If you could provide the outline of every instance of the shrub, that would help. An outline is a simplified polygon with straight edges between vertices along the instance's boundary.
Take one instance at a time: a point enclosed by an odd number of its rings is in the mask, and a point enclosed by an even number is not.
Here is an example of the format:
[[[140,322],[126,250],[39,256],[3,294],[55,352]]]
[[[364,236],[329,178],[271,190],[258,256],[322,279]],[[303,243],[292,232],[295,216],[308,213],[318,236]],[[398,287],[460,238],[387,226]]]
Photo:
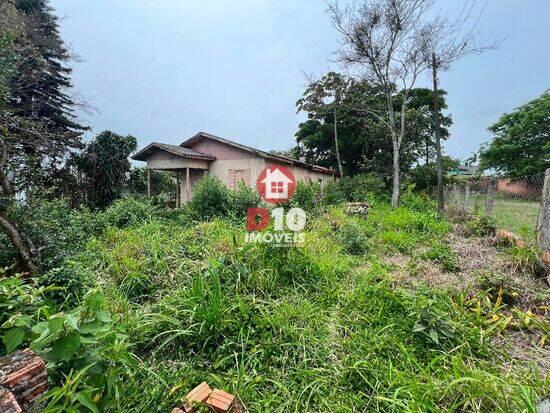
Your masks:
[[[191,214],[197,219],[211,219],[217,217],[222,217],[227,216],[231,209],[231,194],[229,189],[216,177],[209,175],[205,175],[196,185],[193,191],[193,195],[188,205]]]
[[[237,216],[241,216],[246,214],[249,207],[250,208],[257,207],[261,202],[260,196],[257,191],[247,185],[241,181],[238,186],[238,188],[230,193],[231,197],[231,212]]]
[[[153,200],[146,198],[127,197],[116,201],[109,207],[105,210],[104,215],[106,222],[110,225],[119,228],[142,224],[150,220],[158,213],[158,209],[153,204]]]
[[[58,265],[66,258],[84,246],[89,237],[101,234],[106,224],[102,214],[93,212],[86,208],[71,209],[64,198],[53,201],[38,199],[28,204],[18,204],[12,211],[12,218],[31,241],[33,245],[40,253],[37,258],[39,266],[45,271]],[[9,266],[15,261],[16,253],[7,238],[0,240],[0,242],[8,248],[2,248],[0,255],[0,266]]]
[[[440,243],[436,243],[426,252],[422,255],[422,257],[431,260],[441,265],[443,270],[451,272],[459,270],[458,263],[458,258],[457,256],[449,245],[442,244]]]
[[[355,255],[361,255],[369,251],[370,247],[369,240],[363,230],[357,223],[351,221],[343,224],[338,230],[338,238],[344,249],[347,253]]]
[[[345,196],[342,190],[338,181],[331,179],[325,186],[323,190],[323,203],[326,205],[335,205],[345,201]]]
[[[372,201],[375,196],[382,196],[386,195],[386,187],[382,179],[375,174],[369,173],[371,174],[361,174],[350,177],[344,177],[339,182],[339,186],[346,200],[359,202]]]
[[[491,236],[495,234],[496,230],[496,223],[493,218],[487,215],[479,215],[481,216],[476,216],[471,220],[466,223],[466,235],[473,236]]]
[[[297,207],[301,208],[306,211],[312,211],[317,206],[320,193],[320,187],[319,183],[311,181],[312,182],[298,181],[294,195],[290,201],[290,205],[293,207]]]

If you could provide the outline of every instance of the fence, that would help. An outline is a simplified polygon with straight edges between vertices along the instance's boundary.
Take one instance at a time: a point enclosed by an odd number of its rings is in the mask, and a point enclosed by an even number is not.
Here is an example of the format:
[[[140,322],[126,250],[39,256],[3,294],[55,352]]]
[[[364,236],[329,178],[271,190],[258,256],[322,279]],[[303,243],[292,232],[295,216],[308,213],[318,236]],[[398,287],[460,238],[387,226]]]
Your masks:
[[[486,214],[493,217],[498,227],[514,233],[522,237],[527,241],[535,241],[537,224],[540,211],[543,193],[545,174],[540,174],[521,178],[507,178],[485,177],[476,178],[462,177],[445,186],[445,203],[446,209],[476,214]]]

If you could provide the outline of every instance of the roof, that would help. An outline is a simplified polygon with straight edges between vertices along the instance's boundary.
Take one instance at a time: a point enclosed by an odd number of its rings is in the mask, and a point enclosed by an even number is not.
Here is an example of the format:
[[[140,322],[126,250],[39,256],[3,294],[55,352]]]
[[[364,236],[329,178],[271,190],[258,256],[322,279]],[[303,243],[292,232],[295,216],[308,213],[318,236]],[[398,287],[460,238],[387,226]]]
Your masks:
[[[205,160],[215,160],[216,158],[211,155],[198,152],[191,149],[187,148],[177,145],[166,144],[157,142],[153,142],[132,156],[132,159],[141,161],[145,161],[148,156],[152,153],[159,149],[173,154],[179,156],[186,158],[198,159]]]
[[[279,155],[275,155],[261,150],[237,143],[233,141],[223,138],[204,132],[199,132],[179,145],[185,149],[202,139],[209,139],[232,146],[237,148],[254,154],[263,158],[271,160],[280,163],[289,164],[322,173],[333,175],[338,175],[338,173],[328,168],[323,167],[307,163],[287,157]]]

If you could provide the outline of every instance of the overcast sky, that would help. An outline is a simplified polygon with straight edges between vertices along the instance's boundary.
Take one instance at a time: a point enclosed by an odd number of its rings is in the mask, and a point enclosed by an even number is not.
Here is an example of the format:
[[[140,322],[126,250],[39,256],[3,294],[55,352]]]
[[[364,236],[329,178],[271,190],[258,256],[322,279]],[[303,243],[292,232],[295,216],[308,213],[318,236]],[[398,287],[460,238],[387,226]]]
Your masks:
[[[327,16],[325,2],[321,0],[68,0],[52,0],[51,4],[62,19],[62,37],[84,61],[74,64],[73,78],[76,90],[88,99],[99,111],[84,118],[96,133],[105,129],[138,137],[140,147],[152,141],[178,144],[198,131],[205,131],[265,150],[290,148],[294,143],[294,134],[304,115],[296,114],[295,103],[303,91],[305,83],[304,72],[318,76],[330,69],[339,69],[330,59],[338,45],[338,37]],[[455,121],[445,150],[454,157],[465,158],[491,137],[485,129],[502,114],[538,96],[550,86],[550,0],[488,0],[478,0],[472,12],[471,26],[475,23],[485,39],[506,38],[499,49],[480,56],[470,56],[457,63],[451,71],[440,76],[441,87],[448,91],[449,112]],[[449,16],[456,16],[462,7],[461,0],[441,0],[438,7]],[[421,81],[426,86],[430,85],[427,75]]]

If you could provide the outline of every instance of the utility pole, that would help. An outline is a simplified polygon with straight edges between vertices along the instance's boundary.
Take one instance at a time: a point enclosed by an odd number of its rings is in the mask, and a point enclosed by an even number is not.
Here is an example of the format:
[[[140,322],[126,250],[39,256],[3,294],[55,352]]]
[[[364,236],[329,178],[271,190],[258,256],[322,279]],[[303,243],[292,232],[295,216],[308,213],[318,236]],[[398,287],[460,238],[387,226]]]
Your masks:
[[[443,213],[445,206],[443,183],[443,172],[441,150],[440,128],[439,107],[437,77],[437,64],[435,52],[432,52],[432,65],[433,85],[434,107],[434,132],[436,143],[436,155],[437,177],[438,212]]]

